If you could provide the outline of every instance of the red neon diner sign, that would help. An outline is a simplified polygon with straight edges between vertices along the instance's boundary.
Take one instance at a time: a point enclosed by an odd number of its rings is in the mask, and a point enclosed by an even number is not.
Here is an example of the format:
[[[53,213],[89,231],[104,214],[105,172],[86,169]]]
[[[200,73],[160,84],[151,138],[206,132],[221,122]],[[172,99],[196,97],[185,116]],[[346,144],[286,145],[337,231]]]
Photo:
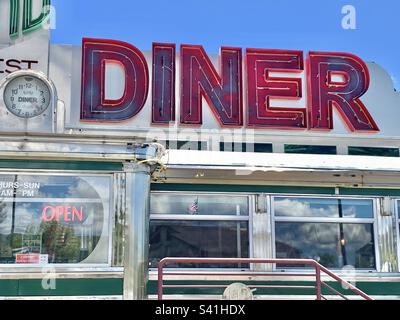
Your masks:
[[[179,124],[183,126],[199,126],[203,124],[202,97],[206,100],[220,127],[245,127],[259,129],[280,129],[323,130],[328,131],[333,129],[333,107],[337,110],[343,121],[351,132],[379,132],[379,128],[360,98],[368,91],[370,81],[368,67],[359,57],[347,53],[325,52],[309,52],[305,64],[303,52],[291,50],[247,49],[243,60],[241,48],[231,47],[221,47],[218,71],[201,45],[180,45],[180,106],[175,105],[176,68],[176,44],[154,43],[152,50],[152,84],[149,79],[149,67],[142,52],[130,44],[121,41],[84,38],[82,48],[82,78],[81,121],[119,122],[133,118],[142,110],[148,97],[149,86],[152,85],[152,125],[168,125],[177,121],[175,109],[180,108]],[[118,100],[107,99],[105,95],[105,72],[107,63],[118,63],[125,72],[125,86],[123,94]],[[307,106],[294,108],[283,105],[277,107],[271,106],[271,99],[277,100],[300,99],[304,96],[300,74],[305,71],[307,81]],[[293,76],[273,76],[276,72],[288,74]]]

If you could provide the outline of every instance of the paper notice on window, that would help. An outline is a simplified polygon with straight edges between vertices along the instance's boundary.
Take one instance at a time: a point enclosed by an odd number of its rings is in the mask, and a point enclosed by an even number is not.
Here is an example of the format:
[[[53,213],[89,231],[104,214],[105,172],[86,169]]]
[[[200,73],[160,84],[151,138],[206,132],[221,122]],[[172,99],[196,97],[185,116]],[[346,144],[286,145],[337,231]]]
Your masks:
[[[18,264],[48,264],[48,255],[46,254],[18,254],[17,253],[15,262]]]

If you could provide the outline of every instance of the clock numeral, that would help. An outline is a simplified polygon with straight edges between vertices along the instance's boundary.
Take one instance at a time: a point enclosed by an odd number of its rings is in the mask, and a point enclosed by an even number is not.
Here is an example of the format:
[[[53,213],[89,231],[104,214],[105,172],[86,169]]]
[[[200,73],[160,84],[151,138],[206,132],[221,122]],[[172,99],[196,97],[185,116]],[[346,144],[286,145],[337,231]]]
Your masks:
[[[23,85],[19,85],[19,89],[22,90],[23,90],[24,86]]]
[[[12,95],[17,95],[18,93],[18,89],[14,89],[16,90],[12,90]]]
[[[13,103],[15,99],[16,98],[12,97],[10,99]]]

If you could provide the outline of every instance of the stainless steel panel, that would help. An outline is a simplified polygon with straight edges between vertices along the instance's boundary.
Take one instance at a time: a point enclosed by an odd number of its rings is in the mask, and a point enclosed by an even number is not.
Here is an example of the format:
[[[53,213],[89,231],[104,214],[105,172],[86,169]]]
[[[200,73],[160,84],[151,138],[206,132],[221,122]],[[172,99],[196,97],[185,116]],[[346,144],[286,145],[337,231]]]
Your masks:
[[[270,212],[268,204],[268,196],[263,194],[256,196],[256,209],[252,216],[252,232],[253,254],[253,258],[272,258],[272,238],[271,221]],[[272,264],[252,264],[252,270],[257,271],[272,271]]]
[[[126,203],[126,180],[125,173],[119,173],[115,174],[114,181],[114,222],[113,228],[112,263],[113,266],[123,266],[124,258],[125,232],[126,227],[126,212],[127,208]]]
[[[398,111],[396,107],[400,97],[393,89],[389,74],[375,63],[368,63],[371,79],[371,84],[369,90],[362,98],[369,111],[380,127],[381,133],[366,136],[362,134],[354,133],[350,134],[337,112],[333,112],[334,129],[328,133],[306,131],[295,133],[276,130],[252,130],[247,128],[229,129],[221,130],[217,124],[211,110],[206,103],[203,103],[203,123],[201,128],[180,128],[177,122],[167,128],[155,128],[151,126],[151,87],[144,107],[138,115],[126,122],[117,124],[107,124],[108,131],[132,132],[151,138],[161,137],[173,140],[174,136],[187,137],[191,136],[191,140],[207,140],[213,136],[219,141],[222,136],[234,138],[237,143],[246,140],[254,141],[259,140],[271,142],[274,137],[279,137],[285,143],[290,143],[294,141],[300,141],[307,144],[321,144],[321,140],[327,143],[326,138],[331,138],[340,143],[347,144],[351,143],[348,139],[359,139],[364,142],[382,138],[387,139],[387,145],[399,145],[398,141],[388,141],[393,137],[400,138],[396,118],[390,115]],[[57,80],[57,85],[68,91],[72,102],[67,106],[68,120],[67,127],[74,128],[95,128],[97,124],[79,122],[79,116],[81,72],[80,62],[81,58],[79,46],[63,46],[53,45],[51,50],[56,50],[62,55],[75,58],[64,60],[51,60],[51,65],[58,64],[68,71],[68,78]],[[114,90],[110,90],[111,95],[114,96],[123,83],[124,78],[114,78],[111,73],[106,76],[106,83],[112,82]],[[296,101],[284,101],[287,106],[304,108],[306,101],[306,96]],[[149,66],[152,66],[151,52],[143,52]],[[303,81],[303,89],[306,93],[306,73],[304,72],[298,75]],[[211,54],[210,58],[213,64],[218,68],[218,55]],[[177,78],[179,78],[180,70],[179,55],[176,59]],[[179,85],[176,85],[176,105],[179,106]],[[176,108],[176,118],[179,119],[180,108]],[[383,103],[387,106],[384,110],[380,107]],[[66,50],[68,53],[60,53]],[[149,81],[151,83],[152,72]]]
[[[377,260],[381,262],[378,266],[378,271],[383,272],[398,272],[397,246],[396,221],[395,210],[394,206],[396,201],[392,201],[391,215],[387,215],[387,212],[382,212],[382,202],[386,200],[381,198],[382,199],[378,199],[379,203],[378,207],[376,229],[377,234],[376,238],[378,242]]]
[[[127,209],[126,216],[126,233],[124,268],[124,293],[123,295],[125,300],[140,300],[146,298],[146,285],[148,281],[149,222],[150,190],[150,168],[146,165],[140,164],[129,163],[125,165],[126,179],[126,205]]]
[[[21,137],[20,139],[4,138],[0,143],[0,151],[4,152],[16,152],[23,153],[21,152],[56,153],[60,155],[65,154],[69,154],[69,156],[76,154],[90,154],[97,155],[98,158],[115,154],[130,155],[131,157],[138,151],[138,156],[142,157],[144,151],[137,147],[133,146],[128,148],[129,142],[112,142],[90,141],[90,139],[83,141],[75,141],[71,139],[65,140],[55,140],[51,138],[43,139],[35,141],[26,141],[32,139],[29,137],[25,137],[25,141]]]

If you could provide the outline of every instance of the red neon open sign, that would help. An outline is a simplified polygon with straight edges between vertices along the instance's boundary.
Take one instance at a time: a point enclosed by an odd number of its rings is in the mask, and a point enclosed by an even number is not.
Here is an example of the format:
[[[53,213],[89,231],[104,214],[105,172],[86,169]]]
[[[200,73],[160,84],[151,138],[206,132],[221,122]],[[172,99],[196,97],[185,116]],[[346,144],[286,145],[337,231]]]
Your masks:
[[[82,222],[84,218],[83,213],[83,207],[67,206],[47,206],[42,209],[42,220],[46,222],[56,221],[59,222],[61,221],[66,222],[72,222],[77,221]]]
[[[302,51],[287,50],[247,49],[244,61],[245,69],[244,76],[242,71],[243,65],[242,48],[222,47],[220,55],[220,71],[216,70],[201,45],[180,45],[180,125],[202,126],[202,99],[204,97],[221,127],[242,127],[270,129],[333,130],[333,107],[337,109],[342,119],[351,132],[378,132],[379,128],[360,98],[368,90],[370,81],[368,68],[364,62],[356,56],[348,53],[322,52],[309,52],[305,64]],[[130,44],[121,41],[83,38],[81,121],[93,121],[116,122],[133,118],[142,110],[148,97],[149,85],[149,71],[147,62],[142,53],[135,47]],[[154,43],[152,53],[152,125],[166,125],[175,122],[176,50],[175,44]],[[123,68],[126,80],[123,94],[119,99],[111,100],[105,98],[105,69],[108,62],[119,63]],[[307,76],[307,104],[306,108],[278,107],[271,106],[271,99],[299,99],[303,97],[302,86],[302,79],[298,74],[304,71]],[[283,77],[271,76],[273,72],[293,73],[293,77]]]

